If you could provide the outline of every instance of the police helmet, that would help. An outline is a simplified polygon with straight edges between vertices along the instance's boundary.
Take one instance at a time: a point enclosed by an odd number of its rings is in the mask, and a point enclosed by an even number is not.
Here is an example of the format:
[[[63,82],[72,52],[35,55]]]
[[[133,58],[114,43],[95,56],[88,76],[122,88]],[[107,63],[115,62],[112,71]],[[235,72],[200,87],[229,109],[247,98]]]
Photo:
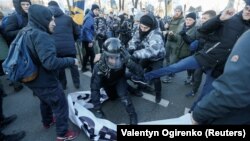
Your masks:
[[[111,38],[107,39],[103,45],[103,50],[105,51],[103,51],[105,58],[106,63],[110,69],[119,69],[121,68],[123,63],[122,64],[121,51],[121,46],[122,48],[121,41],[117,38]],[[109,60],[114,60],[112,61]]]

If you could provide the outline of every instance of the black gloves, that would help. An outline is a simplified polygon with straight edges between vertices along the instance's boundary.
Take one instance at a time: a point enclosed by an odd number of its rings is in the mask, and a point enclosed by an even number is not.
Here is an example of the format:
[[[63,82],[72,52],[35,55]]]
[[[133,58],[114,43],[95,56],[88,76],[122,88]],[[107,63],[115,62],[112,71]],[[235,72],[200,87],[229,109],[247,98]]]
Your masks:
[[[179,32],[179,35],[184,36],[182,35],[186,35],[186,31],[184,30],[183,30]]]
[[[129,58],[130,60],[132,56],[130,54],[126,49],[127,48],[121,47],[121,55],[123,58],[125,65],[129,60]]]

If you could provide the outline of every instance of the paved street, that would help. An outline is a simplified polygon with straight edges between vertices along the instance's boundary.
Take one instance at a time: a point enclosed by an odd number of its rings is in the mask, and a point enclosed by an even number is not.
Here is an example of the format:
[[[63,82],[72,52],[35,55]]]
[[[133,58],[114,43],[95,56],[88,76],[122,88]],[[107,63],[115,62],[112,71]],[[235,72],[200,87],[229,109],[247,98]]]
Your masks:
[[[4,130],[4,133],[10,133],[22,130],[25,130],[27,134],[23,141],[54,141],[56,137],[55,127],[46,130],[42,127],[40,114],[39,103],[38,98],[34,97],[32,93],[29,89],[25,87],[22,91],[15,94],[12,87],[8,86],[9,81],[5,81],[4,85],[8,95],[4,100],[4,112],[6,116],[13,114],[18,114],[18,119]],[[131,96],[136,109],[138,116],[139,122],[143,122],[166,119],[171,118],[175,118],[180,116],[187,112],[190,107],[197,96],[194,98],[186,98],[185,94],[191,90],[191,86],[184,86],[184,80],[187,72],[183,72],[176,75],[173,83],[167,84],[162,83],[163,90],[162,93],[163,100],[157,105],[154,101],[154,95],[145,93],[143,97],[139,97]],[[108,119],[116,124],[120,124],[129,123],[128,115],[119,100],[114,101],[108,101],[103,104],[103,109]],[[81,74],[81,86],[80,90],[89,90],[90,76],[90,72],[85,72],[87,73]],[[74,141],[87,141],[89,140],[85,133],[72,124],[70,124],[70,127],[80,132],[79,137]],[[65,90],[65,94],[77,91],[73,86],[71,78],[67,69],[68,85],[67,90]],[[4,76],[0,79],[6,79]]]

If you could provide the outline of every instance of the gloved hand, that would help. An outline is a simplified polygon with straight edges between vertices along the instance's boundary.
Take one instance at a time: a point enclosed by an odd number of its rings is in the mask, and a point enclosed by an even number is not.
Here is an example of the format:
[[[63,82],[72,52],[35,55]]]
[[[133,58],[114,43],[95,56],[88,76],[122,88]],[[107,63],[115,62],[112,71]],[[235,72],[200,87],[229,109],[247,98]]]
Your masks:
[[[184,30],[183,30],[179,32],[179,35],[184,36],[182,35],[186,35],[186,31]]]
[[[189,47],[190,51],[193,51],[197,50],[199,43],[199,42],[200,41],[196,40],[192,42]]]
[[[131,60],[131,55],[130,54],[127,50],[126,48],[122,47],[121,48],[121,56],[123,57],[125,65],[129,60],[130,58]]]

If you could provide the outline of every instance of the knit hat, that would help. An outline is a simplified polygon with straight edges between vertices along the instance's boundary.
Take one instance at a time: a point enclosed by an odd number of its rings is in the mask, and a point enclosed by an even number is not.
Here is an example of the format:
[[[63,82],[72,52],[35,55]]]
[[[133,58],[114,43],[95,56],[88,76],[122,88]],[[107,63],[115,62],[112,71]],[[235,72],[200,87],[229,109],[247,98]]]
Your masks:
[[[245,0],[246,5],[249,5],[250,7],[250,0]]]
[[[141,17],[140,22],[142,24],[151,28],[153,28],[154,24],[154,20],[148,15],[145,15]]]
[[[29,0],[21,0],[18,2],[22,3],[20,2],[29,2],[31,5],[31,1]]]
[[[196,20],[196,13],[192,12],[188,14],[187,13],[186,18],[191,18],[195,20]]]
[[[179,6],[176,6],[174,10],[178,10],[182,12],[183,12],[182,6],[181,5],[177,5]]]
[[[91,8],[91,12],[92,11],[96,9],[99,9],[99,6],[97,4],[93,4]]]
[[[55,1],[50,1],[48,4],[48,6],[52,6],[59,7],[58,3]]]

